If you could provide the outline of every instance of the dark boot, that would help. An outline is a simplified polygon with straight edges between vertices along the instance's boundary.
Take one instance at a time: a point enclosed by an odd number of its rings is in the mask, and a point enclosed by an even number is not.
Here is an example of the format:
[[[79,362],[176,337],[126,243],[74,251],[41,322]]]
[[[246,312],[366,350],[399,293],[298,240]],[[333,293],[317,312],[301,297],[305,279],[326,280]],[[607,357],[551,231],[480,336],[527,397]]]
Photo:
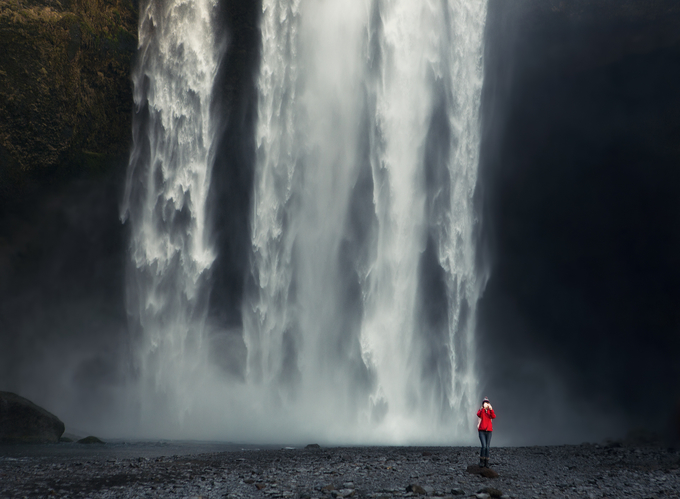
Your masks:
[[[484,457],[480,457],[480,460],[479,467],[485,467],[485,459]]]
[[[484,458],[484,463],[483,467],[488,468],[489,468],[489,458],[487,457]]]

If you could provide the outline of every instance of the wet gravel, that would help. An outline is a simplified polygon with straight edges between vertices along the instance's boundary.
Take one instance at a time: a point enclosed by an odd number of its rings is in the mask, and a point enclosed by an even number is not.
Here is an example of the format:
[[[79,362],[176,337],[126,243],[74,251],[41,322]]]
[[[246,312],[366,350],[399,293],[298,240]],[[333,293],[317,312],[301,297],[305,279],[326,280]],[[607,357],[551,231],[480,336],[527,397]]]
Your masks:
[[[680,455],[675,451],[653,447],[612,447],[585,444],[578,446],[492,448],[491,467],[500,475],[496,478],[486,478],[468,473],[467,466],[476,462],[477,449],[468,447],[371,447],[300,449],[248,449],[185,455],[138,457],[103,450],[97,453],[69,453],[42,455],[38,453],[4,452],[0,448],[0,497],[77,497],[100,498],[126,497],[281,498],[329,498],[346,497],[386,498],[425,496],[542,498],[547,497],[664,498],[680,497]]]

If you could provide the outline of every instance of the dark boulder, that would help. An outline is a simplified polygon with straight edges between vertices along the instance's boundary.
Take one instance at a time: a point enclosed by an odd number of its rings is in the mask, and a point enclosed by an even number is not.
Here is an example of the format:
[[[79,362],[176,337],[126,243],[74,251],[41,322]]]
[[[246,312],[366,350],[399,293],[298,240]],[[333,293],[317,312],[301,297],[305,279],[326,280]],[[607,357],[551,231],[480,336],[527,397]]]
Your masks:
[[[0,443],[57,443],[65,429],[64,423],[54,415],[30,401],[13,393],[7,392],[0,392]]]

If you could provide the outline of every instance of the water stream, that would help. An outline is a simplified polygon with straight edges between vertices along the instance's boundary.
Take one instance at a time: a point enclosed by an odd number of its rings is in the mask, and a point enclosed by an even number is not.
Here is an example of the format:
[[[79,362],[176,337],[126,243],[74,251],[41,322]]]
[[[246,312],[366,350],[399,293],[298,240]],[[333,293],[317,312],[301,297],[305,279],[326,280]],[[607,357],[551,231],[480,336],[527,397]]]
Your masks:
[[[213,16],[216,0],[180,0],[146,3],[140,10],[140,56],[134,79],[137,111],[123,215],[130,221],[131,241],[128,295],[133,338],[135,383],[140,387],[139,410],[143,421],[181,433],[258,440],[272,439],[391,443],[460,441],[467,439],[474,424],[473,408],[479,395],[475,375],[475,310],[485,278],[475,264],[475,241],[478,224],[474,205],[480,138],[479,116],[486,0],[413,1],[409,0],[263,0],[261,20],[261,63],[257,80],[258,114],[251,218],[251,267],[243,270],[247,285],[242,304],[246,367],[241,380],[221,376],[210,364],[205,338],[210,268],[220,252],[210,246],[205,216],[217,117],[210,114],[211,97],[223,47],[216,39]]]
[[[217,0],[176,0],[165,2],[149,0],[140,4],[138,61],[133,75],[135,110],[133,129],[134,144],[129,165],[122,214],[123,220],[129,220],[131,238],[127,293],[134,355],[132,376],[138,384],[138,406],[142,424],[157,430],[167,424],[170,429],[182,418],[187,399],[191,398],[195,376],[199,378],[204,357],[203,344],[208,288],[206,283],[210,267],[216,256],[214,249],[209,246],[206,222],[206,202],[209,186],[216,126],[210,111],[214,83],[223,47],[216,38],[214,28]]]

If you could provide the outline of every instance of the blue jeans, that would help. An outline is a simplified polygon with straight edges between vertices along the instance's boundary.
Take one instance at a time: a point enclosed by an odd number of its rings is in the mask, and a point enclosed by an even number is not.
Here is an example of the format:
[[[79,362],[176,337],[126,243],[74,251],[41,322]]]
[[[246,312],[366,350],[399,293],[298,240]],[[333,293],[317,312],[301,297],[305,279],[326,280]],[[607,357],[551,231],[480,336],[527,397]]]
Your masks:
[[[492,433],[491,431],[482,431],[478,431],[481,444],[481,448],[480,457],[484,457],[489,458],[489,450]]]

